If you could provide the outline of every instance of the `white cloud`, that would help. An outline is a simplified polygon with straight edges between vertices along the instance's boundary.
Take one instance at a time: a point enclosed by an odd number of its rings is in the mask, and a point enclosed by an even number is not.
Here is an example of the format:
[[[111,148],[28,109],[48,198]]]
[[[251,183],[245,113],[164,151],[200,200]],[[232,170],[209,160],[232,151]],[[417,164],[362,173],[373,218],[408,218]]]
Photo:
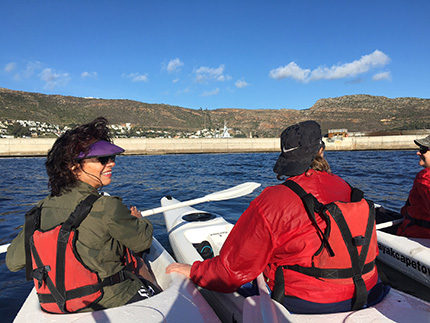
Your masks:
[[[215,79],[218,81],[227,81],[232,79],[233,78],[229,75],[221,75]]]
[[[391,72],[383,72],[375,74],[372,78],[372,80],[376,81],[385,80],[391,80]]]
[[[180,80],[179,79],[176,79],[172,80],[172,83],[176,83]]]
[[[16,63],[15,62],[11,62],[11,63],[6,64],[6,67],[5,65],[4,71],[9,73],[13,71],[13,69],[14,71],[16,67]]]
[[[149,80],[147,74],[143,75],[138,75],[131,80],[134,82],[148,82]]]
[[[189,87],[186,88],[182,90],[177,91],[176,94],[190,93],[191,91]]]
[[[27,62],[25,69],[20,68],[15,62],[8,63],[5,67],[4,70],[9,73],[14,72],[15,72],[14,76],[13,77],[14,80],[18,81],[24,78],[28,79],[33,76],[39,71],[41,71],[43,67],[41,63],[37,61],[33,61],[31,62]]]
[[[206,91],[201,94],[201,96],[211,96],[216,95],[220,92],[219,88],[214,89],[216,90],[210,91]]]
[[[346,63],[341,65],[334,65],[329,68],[324,66],[320,66],[312,71],[309,69],[303,69],[294,62],[290,62],[288,65],[279,67],[270,71],[269,76],[275,79],[281,79],[289,77],[303,83],[325,79],[329,80],[338,79],[357,76],[357,75],[365,73],[376,67],[384,66],[390,62],[390,58],[385,54],[378,50],[376,50],[372,53],[361,57],[361,58],[350,63]]]
[[[195,72],[196,76],[196,81],[199,83],[203,83],[210,80],[223,81],[230,80],[231,76],[227,75],[224,75],[224,69],[225,69],[224,65],[221,65],[217,68],[212,68],[204,66],[199,67]]]
[[[174,58],[176,59],[171,60],[168,64],[166,68],[169,73],[171,73],[179,71],[180,69],[184,64],[179,58]]]
[[[45,89],[51,90],[57,87],[65,86],[71,79],[69,73],[57,72],[51,68],[44,68],[42,63],[38,61],[30,61],[25,63],[25,68],[19,66],[14,62],[9,63],[5,66],[4,70],[9,73],[14,72],[13,78],[15,81],[19,81],[23,79],[29,79],[34,77],[38,77],[42,81],[45,83],[43,87]]]
[[[81,73],[81,78],[97,78],[97,72],[90,72],[84,71],[86,72]]]
[[[281,79],[285,78],[290,77],[298,81],[305,82],[305,81],[310,73],[310,69],[301,69],[295,62],[291,62],[287,65],[282,67],[278,67],[278,68],[270,71],[269,76],[272,78],[277,79]]]
[[[25,78],[29,78],[43,68],[42,63],[39,62],[39,61],[35,61],[33,62],[29,62],[27,63],[25,71],[24,70],[23,74]]]
[[[46,83],[44,87],[46,89],[47,89],[51,90],[59,86],[63,86],[68,83],[69,80],[71,79],[68,73],[56,73],[53,69],[49,68],[44,68],[40,74],[40,79]]]
[[[249,86],[249,83],[245,82],[247,81],[242,80],[238,80],[235,82],[235,86],[239,88],[243,88]]]
[[[131,73],[129,74],[122,74],[122,77],[131,79],[133,83],[134,82],[147,82],[149,81],[148,74],[143,75],[139,73]]]

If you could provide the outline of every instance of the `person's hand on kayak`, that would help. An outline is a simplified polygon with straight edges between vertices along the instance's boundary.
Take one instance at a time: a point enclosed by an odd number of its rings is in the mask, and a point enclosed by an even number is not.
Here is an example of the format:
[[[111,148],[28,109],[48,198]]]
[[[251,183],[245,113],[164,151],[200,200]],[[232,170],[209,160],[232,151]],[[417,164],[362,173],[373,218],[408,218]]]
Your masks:
[[[191,265],[178,263],[172,263],[166,267],[166,273],[169,274],[173,272],[176,272],[186,276],[186,277],[190,278]]]
[[[130,207],[131,215],[133,216],[140,219],[141,218],[142,218],[141,212],[134,206],[132,206]]]

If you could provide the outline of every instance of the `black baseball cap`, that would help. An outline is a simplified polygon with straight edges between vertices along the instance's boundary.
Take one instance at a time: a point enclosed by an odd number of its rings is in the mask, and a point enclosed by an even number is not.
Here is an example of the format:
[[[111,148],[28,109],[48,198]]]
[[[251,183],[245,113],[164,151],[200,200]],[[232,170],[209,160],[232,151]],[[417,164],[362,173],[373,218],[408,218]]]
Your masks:
[[[292,176],[299,175],[308,170],[313,160],[317,154],[320,148],[324,146],[322,139],[321,129],[319,124],[315,121],[309,120],[290,126],[283,131],[281,135],[281,152],[273,169],[275,173],[279,175]]]
[[[414,139],[415,144],[421,147],[423,147],[430,148],[430,135],[427,136],[427,137],[415,140]]]

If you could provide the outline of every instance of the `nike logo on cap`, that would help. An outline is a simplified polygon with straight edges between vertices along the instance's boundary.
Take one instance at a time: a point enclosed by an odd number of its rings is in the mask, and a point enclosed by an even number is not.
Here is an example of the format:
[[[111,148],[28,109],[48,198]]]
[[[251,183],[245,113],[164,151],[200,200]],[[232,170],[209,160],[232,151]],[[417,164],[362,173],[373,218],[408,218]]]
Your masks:
[[[286,153],[297,149],[300,147],[295,147],[287,149],[284,147],[282,148],[283,152],[284,153]]]

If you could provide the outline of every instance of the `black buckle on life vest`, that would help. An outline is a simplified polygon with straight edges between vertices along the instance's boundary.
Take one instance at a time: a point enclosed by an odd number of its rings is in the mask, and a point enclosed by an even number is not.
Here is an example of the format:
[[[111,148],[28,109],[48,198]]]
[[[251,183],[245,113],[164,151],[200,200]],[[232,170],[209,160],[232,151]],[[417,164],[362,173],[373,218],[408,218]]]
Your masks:
[[[366,243],[366,238],[363,236],[357,236],[352,238],[352,242],[354,246],[364,246]]]
[[[40,267],[35,269],[32,273],[32,277],[38,281],[38,288],[41,288],[43,282],[45,282],[45,281],[48,276],[48,272],[52,270],[51,269],[50,266],[43,266],[45,267]]]
[[[121,270],[121,271],[107,278],[109,282],[110,285],[113,285],[122,282],[127,279],[125,275],[123,270]]]

